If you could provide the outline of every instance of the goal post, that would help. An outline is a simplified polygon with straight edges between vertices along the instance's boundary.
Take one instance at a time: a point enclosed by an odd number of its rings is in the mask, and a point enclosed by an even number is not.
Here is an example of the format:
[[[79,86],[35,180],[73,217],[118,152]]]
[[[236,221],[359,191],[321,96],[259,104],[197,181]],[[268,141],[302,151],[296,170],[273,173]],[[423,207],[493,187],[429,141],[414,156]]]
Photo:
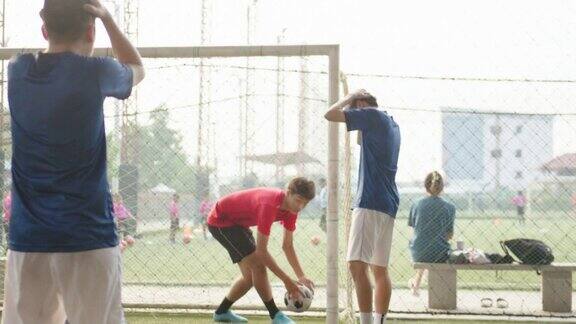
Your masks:
[[[189,47],[143,47],[137,48],[144,59],[199,58],[242,58],[265,57],[289,57],[322,56],[328,58],[327,80],[328,98],[325,98],[326,108],[339,100],[339,92],[340,52],[339,45],[331,44],[327,45],[284,45],[262,46],[211,46]],[[338,215],[339,205],[338,200],[339,184],[339,125],[322,120],[326,124],[328,144],[326,162],[327,168],[325,172],[328,186],[327,231],[326,279],[326,292],[327,296],[326,305],[327,323],[337,323],[339,312],[339,283],[338,274],[339,270],[338,235]],[[0,59],[6,61],[19,54],[28,53],[36,53],[44,49],[38,48],[0,48]],[[98,56],[113,56],[112,48],[96,48],[94,54]]]

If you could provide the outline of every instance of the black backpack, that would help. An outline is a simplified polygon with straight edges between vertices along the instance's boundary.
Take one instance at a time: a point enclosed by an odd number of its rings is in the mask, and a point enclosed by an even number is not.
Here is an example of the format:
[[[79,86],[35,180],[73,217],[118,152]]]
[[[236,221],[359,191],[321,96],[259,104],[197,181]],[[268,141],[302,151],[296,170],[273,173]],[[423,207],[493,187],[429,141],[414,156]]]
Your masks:
[[[512,264],[515,260],[508,254],[503,255],[496,253],[485,253],[486,257],[490,260],[492,264]]]
[[[521,238],[501,242],[501,245],[507,255],[509,255],[508,249],[524,264],[529,265],[549,265],[555,260],[551,248],[541,241],[530,239]]]

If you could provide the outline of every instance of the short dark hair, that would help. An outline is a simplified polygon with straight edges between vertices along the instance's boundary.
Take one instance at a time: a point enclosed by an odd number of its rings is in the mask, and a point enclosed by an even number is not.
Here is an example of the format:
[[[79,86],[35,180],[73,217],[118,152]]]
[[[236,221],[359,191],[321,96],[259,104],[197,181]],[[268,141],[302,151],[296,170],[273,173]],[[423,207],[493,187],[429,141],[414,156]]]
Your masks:
[[[314,182],[307,179],[303,177],[298,177],[291,180],[288,185],[287,189],[289,193],[296,194],[308,200],[314,199],[315,195],[315,186]]]
[[[369,94],[366,96],[358,98],[353,102],[352,106],[355,107],[357,106],[357,101],[362,100],[360,101],[364,101],[371,107],[378,107],[377,99],[373,95]]]
[[[73,42],[81,38],[90,24],[94,22],[94,17],[84,9],[84,5],[91,3],[87,0],[45,0],[41,15],[50,39],[57,42]]]

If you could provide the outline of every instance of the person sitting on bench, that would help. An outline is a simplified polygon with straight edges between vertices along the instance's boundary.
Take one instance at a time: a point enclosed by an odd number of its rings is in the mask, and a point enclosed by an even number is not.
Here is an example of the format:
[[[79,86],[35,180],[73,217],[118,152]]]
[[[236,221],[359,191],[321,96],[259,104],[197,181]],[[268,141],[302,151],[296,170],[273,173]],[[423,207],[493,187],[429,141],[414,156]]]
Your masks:
[[[446,262],[448,259],[450,248],[449,240],[452,239],[454,230],[455,209],[454,205],[446,201],[440,197],[444,186],[443,177],[436,171],[432,171],[425,179],[425,187],[429,196],[418,201],[413,205],[410,211],[408,225],[414,229],[414,233],[413,237],[410,241],[410,248],[413,262],[440,263]],[[417,269],[414,278],[410,279],[409,284],[413,295],[418,296],[420,285],[425,269]]]

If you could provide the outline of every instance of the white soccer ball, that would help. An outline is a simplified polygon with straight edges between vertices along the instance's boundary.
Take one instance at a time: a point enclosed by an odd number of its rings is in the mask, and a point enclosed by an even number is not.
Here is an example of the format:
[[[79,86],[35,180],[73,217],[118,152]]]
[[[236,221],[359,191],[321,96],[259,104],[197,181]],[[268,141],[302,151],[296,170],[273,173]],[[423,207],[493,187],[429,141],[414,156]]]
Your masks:
[[[299,285],[300,295],[298,299],[294,299],[289,296],[288,292],[285,293],[284,300],[286,307],[289,311],[297,312],[298,313],[303,312],[309,309],[313,300],[314,294],[310,289],[303,285]]]

